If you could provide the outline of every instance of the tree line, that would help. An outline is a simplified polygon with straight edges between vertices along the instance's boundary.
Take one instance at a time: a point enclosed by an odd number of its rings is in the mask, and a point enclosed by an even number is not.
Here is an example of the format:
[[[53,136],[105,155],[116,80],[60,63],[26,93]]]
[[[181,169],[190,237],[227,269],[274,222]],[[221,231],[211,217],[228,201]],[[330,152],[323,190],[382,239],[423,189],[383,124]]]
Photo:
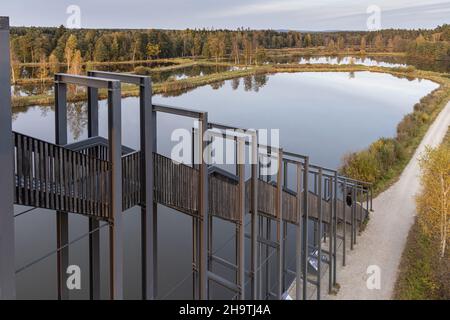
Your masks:
[[[69,69],[77,66],[79,62],[135,61],[156,58],[195,57],[203,57],[218,60],[225,57],[236,63],[249,64],[258,64],[264,57],[266,49],[323,47],[329,51],[354,50],[362,52],[375,51],[408,52],[412,55],[443,59],[449,58],[450,26],[445,25],[432,30],[402,30],[392,29],[373,32],[350,31],[344,32],[307,32],[239,29],[234,31],[226,30],[189,29],[183,30],[134,30],[68,29],[63,26],[57,28],[41,27],[12,27],[11,32],[11,53],[13,61],[17,63],[46,63],[50,64],[65,63]]]

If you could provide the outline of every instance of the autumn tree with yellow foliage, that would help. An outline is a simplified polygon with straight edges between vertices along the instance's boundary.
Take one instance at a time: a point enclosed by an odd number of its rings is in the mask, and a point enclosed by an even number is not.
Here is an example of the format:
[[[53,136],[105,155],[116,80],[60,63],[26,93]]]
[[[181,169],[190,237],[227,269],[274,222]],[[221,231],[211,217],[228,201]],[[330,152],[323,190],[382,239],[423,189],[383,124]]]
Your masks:
[[[441,259],[445,256],[450,238],[450,146],[444,143],[441,147],[434,149],[429,148],[421,159],[420,163],[422,171],[421,183],[423,188],[421,193],[417,197],[417,205],[419,222],[424,232],[432,238],[436,240],[439,245],[439,251]]]

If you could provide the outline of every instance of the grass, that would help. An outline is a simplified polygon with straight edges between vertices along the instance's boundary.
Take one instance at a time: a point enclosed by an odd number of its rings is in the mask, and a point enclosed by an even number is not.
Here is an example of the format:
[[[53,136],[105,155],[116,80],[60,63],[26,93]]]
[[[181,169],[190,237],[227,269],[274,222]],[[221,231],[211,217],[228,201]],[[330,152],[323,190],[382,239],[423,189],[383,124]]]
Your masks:
[[[410,230],[402,257],[398,273],[398,278],[395,286],[393,298],[397,300],[418,300],[439,299],[437,292],[436,280],[433,271],[435,268],[435,253],[433,249],[433,243],[422,231],[417,219]]]
[[[424,232],[417,218],[410,230],[402,256],[397,279],[394,290],[394,299],[407,300],[450,299],[450,255],[447,250],[446,257],[439,259],[438,244]],[[442,144],[450,147],[450,126]]]

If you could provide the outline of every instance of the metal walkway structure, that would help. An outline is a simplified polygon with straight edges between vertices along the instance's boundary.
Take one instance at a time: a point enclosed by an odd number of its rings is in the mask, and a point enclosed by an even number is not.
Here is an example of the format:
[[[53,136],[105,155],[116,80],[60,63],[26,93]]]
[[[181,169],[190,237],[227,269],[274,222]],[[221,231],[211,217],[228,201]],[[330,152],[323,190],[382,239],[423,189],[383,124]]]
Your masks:
[[[4,180],[0,185],[0,299],[15,298],[14,204],[56,210],[57,232],[57,261],[58,299],[69,299],[66,283],[69,252],[69,212],[89,217],[89,257],[90,299],[100,299],[100,241],[98,231],[101,221],[109,225],[110,299],[123,299],[123,232],[122,212],[136,206],[141,207],[142,299],[154,299],[157,295],[157,203],[192,217],[193,238],[192,267],[194,282],[192,297],[196,299],[212,299],[209,286],[213,282],[230,290],[240,299],[283,299],[290,285],[288,275],[295,275],[297,299],[308,297],[308,284],[317,286],[317,300],[321,295],[321,271],[325,263],[328,267],[329,292],[337,282],[336,265],[345,261],[349,233],[352,250],[358,231],[371,210],[372,193],[370,184],[340,176],[337,171],[310,164],[308,157],[259,143],[257,131],[208,122],[208,112],[153,104],[150,77],[89,70],[87,76],[55,74],[55,143],[49,143],[11,130],[9,36],[8,18],[0,18],[0,135],[0,171]],[[167,113],[196,120],[198,125],[192,130],[194,164],[182,164],[160,154],[157,149],[157,113]],[[135,84],[140,88],[140,149],[133,150],[122,145],[121,128],[121,83]],[[88,96],[88,139],[71,144],[67,143],[67,84],[87,87]],[[221,219],[235,224],[236,262],[230,262],[216,255],[212,250],[214,240],[213,219]],[[236,156],[235,174],[205,162],[202,156],[215,139],[230,140]],[[98,89],[108,90],[108,139],[99,136]],[[287,264],[287,232],[289,224],[295,227],[295,269],[291,270]],[[213,266],[217,264],[232,270],[236,276],[231,280],[221,275]],[[263,167],[277,166],[275,175],[263,175]],[[342,261],[337,261],[338,250],[342,250]],[[250,250],[246,250],[245,241],[250,238]],[[250,228],[246,231],[246,218],[250,218]],[[250,265],[246,268],[246,256],[250,256]],[[276,263],[270,260],[274,254]]]

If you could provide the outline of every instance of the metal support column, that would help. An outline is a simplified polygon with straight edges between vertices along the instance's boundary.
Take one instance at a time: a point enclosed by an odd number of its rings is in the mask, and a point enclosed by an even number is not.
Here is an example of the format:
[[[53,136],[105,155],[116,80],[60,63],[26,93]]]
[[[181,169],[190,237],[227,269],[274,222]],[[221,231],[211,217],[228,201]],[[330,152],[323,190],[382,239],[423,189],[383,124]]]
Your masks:
[[[152,91],[150,78],[142,77],[140,85],[140,138],[141,160],[141,168],[145,183],[141,186],[142,190],[142,199],[145,203],[141,205],[141,243],[142,265],[142,296],[144,300],[154,299],[156,295],[157,267],[157,213],[153,195],[154,175],[153,153],[156,148],[156,112],[153,111],[152,104]]]
[[[333,225],[333,278],[333,286],[336,286],[337,282],[337,238],[338,216],[338,191],[337,193],[338,187],[338,175],[337,170],[334,175],[334,185],[333,196],[334,194],[333,209],[334,218]]]
[[[330,202],[329,211],[328,229],[329,237],[328,249],[329,269],[329,280],[328,293],[331,293],[332,289],[333,281],[333,267],[334,263],[333,259],[334,255],[333,245],[334,241],[334,215],[333,217],[334,212],[333,207],[334,203],[333,198],[333,188],[332,177],[330,177],[327,182],[329,194],[328,193],[329,204]]]
[[[99,221],[94,218],[89,218],[89,268],[90,298],[92,300],[100,300],[100,241]],[[98,88],[88,87],[88,137],[95,137],[99,135],[98,98]]]
[[[258,217],[258,135],[256,131],[252,134],[251,145],[252,154],[251,163],[251,182],[251,210],[252,214],[251,221],[252,225],[251,230],[251,266],[252,288],[252,297],[254,300],[258,299],[258,275],[258,255],[259,251],[257,249],[258,244],[257,243],[259,230],[258,225],[259,220]]]
[[[199,298],[204,301],[208,296],[208,265],[207,261],[208,251],[207,245],[208,233],[208,171],[207,164],[202,157],[207,146],[207,142],[204,138],[206,132],[208,128],[208,112],[203,112],[199,121],[199,164],[199,211],[199,249],[198,247],[199,253]]]
[[[90,300],[100,300],[100,239],[99,220],[90,217],[89,222],[89,284]]]
[[[57,272],[58,300],[65,300],[69,299],[69,294],[66,282],[67,280],[67,273],[66,273],[69,263],[69,249],[68,245],[69,237],[68,212],[58,211],[56,213],[57,241],[57,248],[60,249],[57,254]],[[67,144],[67,87],[66,83],[60,82],[59,76],[55,75],[55,137],[56,144],[63,146]]]
[[[346,227],[347,223],[346,214],[347,204],[346,200],[347,196],[347,184],[345,179],[343,179],[343,200],[342,202],[343,212],[343,254],[342,265],[345,266],[346,264]]]
[[[122,149],[121,128],[121,85],[119,81],[112,81],[109,83],[108,96],[108,134],[109,146],[110,176],[110,208],[113,221],[110,225],[110,269],[110,295],[112,299],[123,299],[123,229],[122,206],[122,170],[121,153]]]
[[[15,284],[15,263],[14,210],[13,206],[14,200],[14,187],[13,148],[11,118],[11,108],[10,73],[11,69],[10,60],[9,21],[9,17],[0,17],[0,137],[0,173],[3,181],[0,185],[0,300],[7,299],[15,299],[16,295]]]
[[[239,182],[238,181],[239,191],[239,211],[240,219],[237,225],[237,237],[236,241],[238,254],[237,255],[237,284],[239,288],[239,296],[240,300],[245,300],[245,198],[246,194],[245,189],[245,140],[238,138],[237,141],[237,163]]]
[[[277,292],[279,301],[282,299],[283,291],[283,271],[282,273],[284,254],[283,249],[284,245],[283,232],[282,227],[283,223],[282,204],[282,200],[283,184],[282,180],[283,168],[283,150],[279,149],[277,154],[278,158],[277,188],[276,191],[277,192],[276,203],[277,230],[278,254],[278,266],[277,270],[278,274],[278,288]]]
[[[299,162],[296,165],[297,193],[296,196],[296,207],[297,223],[295,227],[296,228],[295,247],[296,274],[296,300],[300,300],[301,294],[301,268],[302,236],[301,224],[302,216],[302,207],[301,209],[302,201],[302,166]]]
[[[318,226],[317,243],[318,247],[317,252],[318,252],[317,257],[317,300],[320,300],[321,296],[321,277],[322,243],[322,235],[323,213],[323,190],[322,185],[323,175],[322,168],[320,168],[318,174],[318,185],[317,183],[318,191]]]
[[[304,168],[303,185],[304,188],[303,215],[303,262],[302,260],[303,266],[303,300],[307,300],[307,289],[308,281],[307,277],[308,273],[308,251],[309,253],[308,244],[308,226],[309,214],[308,199],[309,189],[308,185],[309,165],[309,157],[305,158]]]

